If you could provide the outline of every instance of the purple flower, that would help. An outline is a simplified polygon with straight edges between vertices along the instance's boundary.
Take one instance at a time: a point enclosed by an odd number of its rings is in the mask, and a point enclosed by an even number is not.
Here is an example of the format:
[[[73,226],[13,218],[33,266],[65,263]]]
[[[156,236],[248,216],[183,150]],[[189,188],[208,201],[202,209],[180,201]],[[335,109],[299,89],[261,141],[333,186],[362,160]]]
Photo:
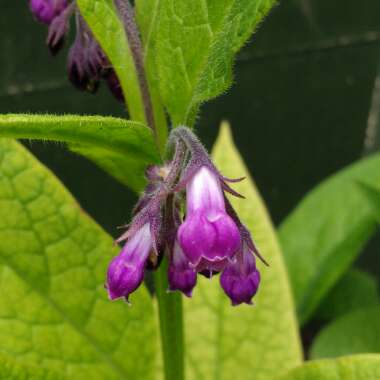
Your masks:
[[[31,11],[38,21],[46,24],[50,24],[56,16],[57,17],[67,6],[67,0],[29,0],[29,4]]]
[[[177,241],[176,241],[174,245],[172,257],[169,264],[168,272],[169,290],[172,291],[178,290],[185,294],[186,296],[191,297],[194,286],[195,287],[197,280],[197,274],[194,268],[190,267],[188,259],[187,259]]]
[[[78,27],[77,34],[73,46],[70,48],[68,60],[68,76],[73,85],[80,90],[95,93],[98,89],[100,77],[103,69],[106,63],[106,58],[97,42],[93,37],[92,34],[87,25],[81,16],[77,15],[78,21]]]
[[[236,256],[236,261],[233,263],[228,263],[220,278],[220,283],[226,294],[230,297],[233,306],[241,304],[241,303],[252,304],[252,298],[257,292],[260,281],[260,274],[256,267],[255,258],[253,254],[247,245],[243,242],[243,248]]]
[[[241,198],[226,182],[238,182],[222,176],[215,167],[203,146],[194,134],[183,126],[173,130],[169,138],[169,148],[175,144],[173,159],[161,166],[152,165],[146,169],[147,186],[133,211],[133,218],[127,229],[116,242],[128,241],[120,254],[111,263],[108,271],[107,284],[110,299],[129,296],[142,282],[145,269],[157,269],[164,255],[169,263],[167,271],[169,291],[180,291],[190,298],[196,285],[198,273],[210,277],[221,273],[220,283],[225,292],[230,298],[234,306],[243,303],[251,304],[260,282],[260,274],[256,268],[255,255],[265,262],[260,255],[248,230],[240,220],[224,192],[228,192]],[[186,214],[183,222],[183,192],[186,188]]]
[[[72,3],[67,7],[51,21],[48,31],[48,35],[46,41],[48,47],[52,55],[54,56],[60,51],[64,44],[65,40],[66,33],[68,32],[69,26],[69,20],[75,9],[75,3]]]
[[[206,166],[201,166],[191,178],[186,185],[187,213],[186,219],[179,229],[178,233],[178,237],[181,247],[191,264],[198,272],[206,270],[211,271],[220,271],[227,265],[228,261],[232,260],[240,244],[240,236],[239,231],[235,223],[232,219],[226,212],[223,192],[218,175]]]
[[[153,245],[149,223],[145,223],[137,232],[132,235],[125,245],[120,254],[113,259],[108,268],[106,288],[107,288],[109,297],[112,300],[122,297],[124,297],[128,300],[129,295],[139,287],[143,280],[145,267],[148,257]]]
[[[63,0],[29,0],[30,9],[39,21],[49,25],[46,43],[52,55],[55,56],[63,47],[70,25],[70,18],[75,13],[76,29],[76,37],[73,44],[70,49],[68,57],[68,75],[69,79],[76,88],[82,91],[86,91],[92,93],[96,92],[102,79],[106,81],[109,88],[114,97],[119,101],[125,103],[125,98],[119,80],[114,69],[96,40],[87,24],[81,15],[75,1]],[[123,1],[116,4],[125,27],[127,22],[123,17],[133,10]]]

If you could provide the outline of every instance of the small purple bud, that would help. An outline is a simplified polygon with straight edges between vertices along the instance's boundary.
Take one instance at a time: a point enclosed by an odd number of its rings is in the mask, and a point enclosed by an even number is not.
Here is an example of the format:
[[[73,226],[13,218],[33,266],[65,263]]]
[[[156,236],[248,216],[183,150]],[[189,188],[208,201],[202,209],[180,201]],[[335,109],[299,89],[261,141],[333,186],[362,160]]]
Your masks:
[[[149,223],[147,223],[136,232],[127,242],[119,255],[114,258],[111,262],[108,269],[106,287],[108,291],[109,298],[112,300],[122,297],[124,297],[128,300],[129,295],[139,287],[143,280],[145,266],[150,252],[152,248],[152,240]]]
[[[226,212],[223,193],[218,175],[205,166],[202,166],[189,181],[186,186],[187,190],[187,215],[185,221],[180,227],[178,233],[178,238],[182,249],[192,265],[199,271],[221,271],[233,257],[238,249],[240,244],[240,236],[239,231],[235,223],[232,219]]]
[[[224,270],[220,278],[221,285],[225,292],[231,300],[233,307],[242,303],[252,304],[252,299],[258,289],[260,281],[260,274],[256,267],[255,261],[255,257],[246,244],[243,244],[243,251],[238,253],[234,263],[229,263]]]
[[[33,14],[36,18],[39,21],[46,24],[50,24],[56,16],[57,17],[67,6],[67,0],[30,0],[29,3],[30,9]]]
[[[197,280],[197,274],[194,268],[190,268],[188,259],[187,259],[177,241],[176,241],[174,245],[173,254],[172,258],[170,262],[168,270],[169,290],[172,291],[178,290],[185,294],[186,296],[191,297],[194,286],[195,287]]]
[[[120,82],[114,69],[111,69],[105,76],[105,77],[109,90],[118,101],[124,103],[125,101],[124,95],[121,86]]]
[[[92,54],[98,54],[94,48],[91,48],[83,43],[82,36],[78,34],[73,45],[70,49],[68,59],[68,76],[70,81],[77,89],[94,93],[97,91],[99,84],[99,79],[98,70],[95,68],[98,61],[98,57],[93,57]]]
[[[68,31],[69,27],[69,19],[74,10],[74,3],[72,3],[58,15],[54,18],[50,24],[47,37],[46,42],[51,53],[54,56],[60,51],[64,44],[65,36]]]

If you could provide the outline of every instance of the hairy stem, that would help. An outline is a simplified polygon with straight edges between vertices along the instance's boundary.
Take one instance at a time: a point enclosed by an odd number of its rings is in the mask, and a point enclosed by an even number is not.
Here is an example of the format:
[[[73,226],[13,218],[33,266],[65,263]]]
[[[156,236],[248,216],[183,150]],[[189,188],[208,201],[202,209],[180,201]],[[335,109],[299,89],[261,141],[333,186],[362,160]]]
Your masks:
[[[176,293],[167,294],[168,284],[167,275],[168,261],[165,257],[159,269],[155,274],[156,295],[158,302],[162,354],[164,365],[165,380],[184,380],[184,356],[182,302],[181,295]],[[154,133],[157,145],[162,155],[163,154],[167,136],[165,132],[162,137],[162,131],[166,131],[166,123],[164,117],[159,117],[158,110],[153,107],[160,107],[160,104],[153,104],[145,69],[144,64],[143,50],[137,27],[135,22],[134,11],[128,0],[114,0],[120,12],[124,24],[127,37],[135,64],[142,96],[147,123]],[[182,161],[178,163],[186,153],[184,146],[179,145],[176,151],[175,167],[171,174],[170,182],[175,180],[178,175],[176,170]],[[159,126],[155,123],[161,123]]]
[[[167,275],[168,261],[165,257],[159,268],[155,274],[155,280],[156,294],[158,302],[161,341],[161,348],[164,365],[165,380],[184,380],[184,354],[183,333],[182,310],[182,301],[180,293],[167,293],[168,285]]]
[[[157,145],[160,147],[159,138],[156,125],[153,106],[150,94],[149,87],[145,71],[142,45],[139,34],[134,15],[134,10],[128,0],[115,0],[115,3],[121,15],[135,65],[142,97],[147,124],[153,131]]]

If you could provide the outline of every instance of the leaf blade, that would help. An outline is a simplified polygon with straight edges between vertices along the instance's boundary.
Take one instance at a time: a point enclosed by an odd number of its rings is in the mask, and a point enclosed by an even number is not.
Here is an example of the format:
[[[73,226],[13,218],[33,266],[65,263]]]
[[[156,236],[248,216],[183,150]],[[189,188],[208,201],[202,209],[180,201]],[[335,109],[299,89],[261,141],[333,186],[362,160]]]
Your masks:
[[[0,248],[1,280],[0,299],[0,350],[26,363],[42,365],[55,371],[62,372],[70,379],[91,379],[153,378],[153,369],[148,358],[154,357],[155,333],[152,301],[143,287],[134,295],[135,305],[131,310],[123,304],[109,302],[103,287],[106,266],[112,256],[118,252],[111,238],[84,213],[55,177],[32,157],[22,146],[12,140],[0,139]],[[138,353],[129,342],[151,342],[151,344],[142,344]]]
[[[0,116],[0,137],[40,139],[46,139],[57,141],[66,142],[72,150],[89,158],[123,183],[138,191],[146,183],[143,174],[146,166],[159,161],[159,155],[156,149],[151,131],[141,123],[111,117],[67,115],[62,116],[46,115],[9,114]]]
[[[367,159],[364,159],[340,172],[324,181],[307,195],[284,221],[279,228],[279,234],[297,306],[298,316],[301,323],[305,323],[312,315],[323,298],[331,288],[346,271],[376,228],[377,222],[376,211],[373,200],[364,190],[362,183],[368,184],[374,189],[380,189],[380,177],[378,168],[380,167],[380,155],[375,155]]]
[[[13,380],[26,380],[24,379],[33,380],[59,380],[63,379],[63,376],[57,373],[52,372],[38,366],[25,365],[11,359],[7,356],[2,354],[0,356],[0,379]]]
[[[251,34],[259,22],[274,4],[273,0],[246,0],[242,1],[230,0],[206,0],[186,1],[160,0],[160,6],[156,40],[157,69],[160,80],[160,90],[162,99],[170,114],[174,125],[182,124],[187,125],[192,125],[198,108],[201,103],[218,95],[227,89],[232,81],[232,64],[234,56]]]
[[[280,380],[375,380],[380,378],[380,355],[354,355],[333,360],[326,360],[310,361],[294,370],[290,371],[290,373],[280,378]]]
[[[315,339],[310,352],[311,358],[315,359],[324,358],[333,358],[346,355],[364,353],[380,353],[380,342],[378,338],[380,334],[380,303],[378,306],[360,309],[348,313],[338,318],[321,330]]]
[[[378,285],[375,277],[366,272],[355,269],[351,269],[345,274],[319,305],[315,315],[318,320],[332,320],[338,317],[358,309],[378,305],[380,300],[377,288]]]

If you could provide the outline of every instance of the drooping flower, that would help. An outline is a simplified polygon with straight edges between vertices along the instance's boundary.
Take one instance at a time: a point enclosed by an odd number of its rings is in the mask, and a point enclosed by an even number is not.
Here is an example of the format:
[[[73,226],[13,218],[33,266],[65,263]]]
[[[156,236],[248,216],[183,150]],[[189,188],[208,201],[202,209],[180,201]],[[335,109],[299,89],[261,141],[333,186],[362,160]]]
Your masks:
[[[96,40],[93,37],[91,32],[85,23],[81,16],[77,15],[78,22],[77,33],[74,43],[70,49],[68,59],[68,77],[73,85],[80,90],[94,93],[97,91],[102,71],[106,63],[106,59]]]
[[[189,265],[189,261],[183,252],[180,246],[176,240],[174,246],[172,256],[169,263],[168,274],[169,290],[172,291],[178,290],[185,294],[186,296],[191,297],[194,286],[195,287],[197,280],[197,274],[194,268]]]
[[[62,48],[69,30],[71,16],[75,13],[76,25],[76,35],[74,42],[69,51],[67,65],[68,77],[72,84],[79,90],[94,93],[96,92],[102,79],[106,81],[111,92],[117,100],[124,102],[124,97],[121,88],[119,80],[115,72],[102,49],[93,35],[90,29],[80,13],[74,0],[30,0],[30,8],[38,20],[49,25],[48,33],[46,43],[52,55],[55,56]]]
[[[128,300],[129,295],[139,287],[143,280],[145,266],[152,248],[152,238],[149,224],[147,223],[138,230],[129,239],[119,255],[114,258],[110,264],[108,269],[106,287],[108,291],[109,297],[112,300],[123,297]]]
[[[246,243],[243,243],[243,246],[236,256],[236,261],[228,264],[221,275],[220,280],[221,285],[226,294],[230,297],[233,306],[241,304],[241,303],[252,304],[252,299],[258,289],[260,281],[260,274],[256,267],[255,258],[252,252]]]
[[[33,14],[36,18],[39,21],[46,24],[50,24],[56,16],[57,17],[67,6],[67,0],[30,0],[29,3],[30,9]]]
[[[230,216],[226,212],[223,192],[218,175],[209,168],[202,165],[188,182],[186,188],[186,217],[184,223],[179,227],[178,234],[178,238],[180,245],[191,264],[198,272],[203,271],[220,271],[227,265],[228,261],[233,261],[233,257],[239,248],[240,240],[240,235],[237,226]]]
[[[149,166],[145,173],[148,183],[133,212],[133,218],[127,230],[116,242],[128,240],[120,255],[111,262],[108,272],[107,285],[110,298],[128,297],[143,281],[144,269],[157,269],[162,260],[168,260],[168,277],[169,291],[180,291],[190,298],[197,282],[197,275],[202,274],[210,277],[222,272],[220,280],[221,286],[234,305],[250,303],[259,286],[260,276],[255,263],[255,255],[262,259],[247,228],[243,225],[224,192],[226,191],[240,197],[226,182],[237,182],[221,176],[202,145],[193,133],[186,128],[180,127],[171,132],[169,143],[175,145],[174,158],[162,166]],[[186,209],[184,218],[182,203],[186,198]]]

